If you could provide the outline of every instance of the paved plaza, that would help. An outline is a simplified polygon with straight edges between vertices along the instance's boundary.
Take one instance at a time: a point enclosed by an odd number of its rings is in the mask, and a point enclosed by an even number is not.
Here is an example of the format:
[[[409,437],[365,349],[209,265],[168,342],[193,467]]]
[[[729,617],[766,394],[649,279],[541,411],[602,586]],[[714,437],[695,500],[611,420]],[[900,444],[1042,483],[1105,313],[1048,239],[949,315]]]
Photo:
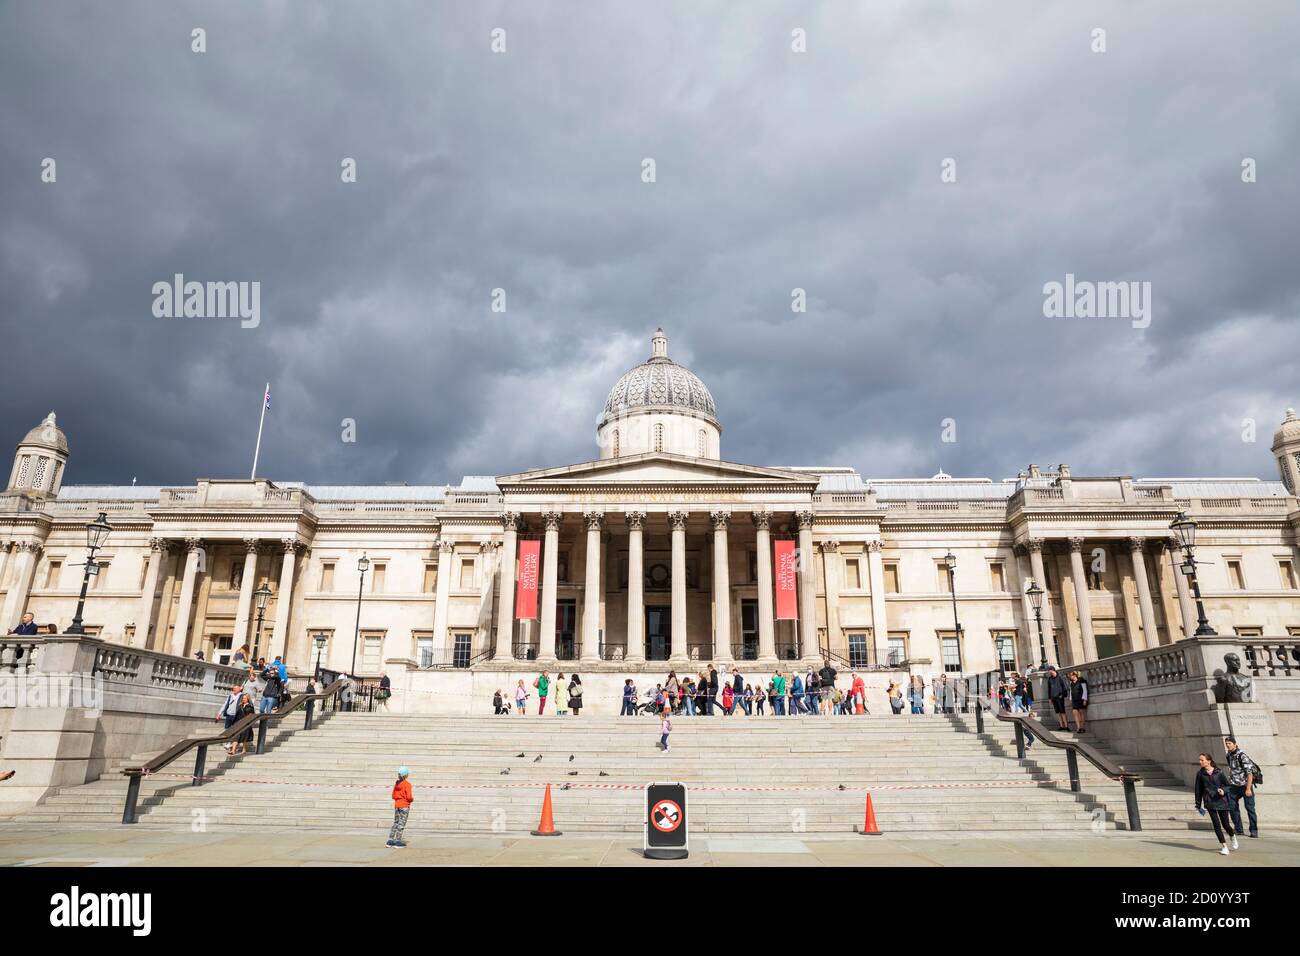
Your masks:
[[[1195,831],[1142,834],[1117,833],[1059,836],[1013,834],[953,837],[949,835],[907,836],[702,836],[692,840],[689,860],[674,863],[642,859],[640,840],[626,835],[540,838],[502,835],[474,836],[408,832],[408,849],[387,850],[383,834],[342,830],[303,829],[279,831],[273,841],[262,839],[250,844],[247,834],[227,830],[206,833],[158,827],[40,827],[8,822],[0,825],[0,866],[436,866],[889,866],[935,867],[952,866],[1114,866],[1137,867],[1201,866],[1210,868],[1300,865],[1300,833],[1269,833],[1257,840],[1242,840],[1242,850],[1226,859],[1217,854],[1212,833]]]

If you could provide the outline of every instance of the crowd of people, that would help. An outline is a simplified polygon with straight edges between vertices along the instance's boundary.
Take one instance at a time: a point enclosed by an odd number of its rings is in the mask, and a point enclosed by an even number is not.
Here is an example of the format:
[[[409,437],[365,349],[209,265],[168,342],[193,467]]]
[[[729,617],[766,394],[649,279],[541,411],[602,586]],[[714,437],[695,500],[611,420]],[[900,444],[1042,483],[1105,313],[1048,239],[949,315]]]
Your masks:
[[[263,657],[258,658],[256,664],[249,663],[250,654],[247,644],[236,650],[231,666],[247,665],[247,676],[243,683],[233,685],[216,719],[223,722],[225,730],[253,713],[270,714],[290,701],[287,668],[281,656],[277,656],[270,663]],[[238,737],[225,745],[226,753],[233,755],[246,754],[253,735],[251,723]],[[315,692],[309,684],[308,693]]]

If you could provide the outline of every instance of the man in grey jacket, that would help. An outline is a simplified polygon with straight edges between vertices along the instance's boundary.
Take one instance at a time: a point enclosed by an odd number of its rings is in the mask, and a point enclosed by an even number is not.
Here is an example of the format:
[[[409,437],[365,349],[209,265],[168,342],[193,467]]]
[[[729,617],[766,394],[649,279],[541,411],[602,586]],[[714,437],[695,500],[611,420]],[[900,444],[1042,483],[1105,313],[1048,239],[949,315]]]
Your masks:
[[[1071,690],[1068,680],[1058,672],[1054,665],[1048,667],[1047,695],[1051,701],[1058,723],[1058,730],[1069,730],[1067,714]]]

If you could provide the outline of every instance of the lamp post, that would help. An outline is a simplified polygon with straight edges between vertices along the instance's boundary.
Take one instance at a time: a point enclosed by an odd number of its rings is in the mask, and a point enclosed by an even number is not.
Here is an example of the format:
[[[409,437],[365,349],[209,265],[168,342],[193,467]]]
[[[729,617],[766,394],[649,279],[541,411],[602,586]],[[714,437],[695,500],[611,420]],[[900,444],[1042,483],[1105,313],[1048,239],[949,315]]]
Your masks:
[[[273,593],[265,582],[253,593],[256,600],[257,617],[256,622],[255,638],[251,656],[254,663],[258,660],[258,651],[260,643],[260,637],[265,610]]]
[[[957,651],[959,671],[964,673],[964,667],[961,643],[961,627],[958,617],[955,581],[956,556],[949,550],[945,557],[952,599],[955,633],[957,641]]]
[[[1198,615],[1198,625],[1194,636],[1217,636],[1217,632],[1211,627],[1206,616],[1198,581],[1194,551],[1197,523],[1183,512],[1179,512],[1170,526],[1177,536],[1184,553],[1184,560],[1180,569],[1183,574],[1189,577],[1196,603]]]
[[[328,638],[324,633],[319,633],[315,636],[314,641],[318,655],[314,673],[317,680],[320,680],[320,673],[322,657]]]
[[[1042,605],[1045,591],[1031,578],[1025,592],[1029,598],[1037,624],[1037,630],[1040,649],[1040,664],[1043,671],[1047,670],[1048,662],[1046,657],[1042,618]]]
[[[106,512],[99,512],[97,519],[86,526],[88,551],[78,603],[73,620],[65,632],[69,634],[84,634],[83,612],[91,574],[98,574],[99,568],[95,560],[95,554],[103,545],[112,528],[106,520]]]
[[[359,639],[359,625],[364,579],[365,574],[370,565],[368,557],[363,553],[357,564],[359,572],[359,579],[356,622],[354,633],[354,644],[351,668],[347,676],[351,677],[355,675],[356,656]]]

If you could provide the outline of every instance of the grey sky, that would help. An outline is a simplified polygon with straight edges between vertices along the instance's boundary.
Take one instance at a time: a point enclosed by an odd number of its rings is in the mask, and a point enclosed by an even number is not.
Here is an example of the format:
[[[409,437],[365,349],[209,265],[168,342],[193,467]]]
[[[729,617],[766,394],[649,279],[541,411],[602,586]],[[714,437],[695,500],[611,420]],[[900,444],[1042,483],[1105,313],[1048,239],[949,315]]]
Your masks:
[[[723,426],[723,457],[758,464],[849,464],[874,477],[1013,474],[1027,463],[1069,462],[1077,474],[1277,476],[1267,446],[1286,406],[1296,404],[1300,118],[1300,8],[1291,2],[1221,3],[631,3],[51,3],[0,5],[0,315],[6,381],[0,442],[13,443],[53,407],[71,442],[70,483],[169,483],[248,474],[263,383],[274,383],[260,473],[285,481],[438,483],[594,458],[596,417],[614,380],[646,355],[655,325],[667,329],[671,353],[711,386]],[[1154,319],[1144,332],[1122,319],[1044,319],[1042,285],[1070,272],[1082,279],[1151,281]],[[262,323],[153,317],[151,286],[180,272],[189,279],[261,281]],[[1241,183],[1242,157],[1258,161],[1258,183]],[[342,158],[357,159],[358,183],[340,182]],[[207,29],[207,53],[190,52],[192,27]],[[57,160],[57,184],[40,182],[42,158]],[[958,182],[939,181],[943,158],[957,159]],[[794,287],[808,290],[807,314],[790,311]],[[506,29],[507,54],[488,49],[494,27]],[[807,30],[808,53],[790,51],[793,28]],[[356,419],[358,442],[341,442],[341,419]],[[1106,29],[1107,53],[1090,51],[1092,28]],[[495,287],[506,289],[508,313],[489,311]],[[941,420],[956,419],[958,442],[941,442]],[[644,157],[657,161],[657,183],[640,181]],[[1242,419],[1258,421],[1257,443],[1242,442]]]

